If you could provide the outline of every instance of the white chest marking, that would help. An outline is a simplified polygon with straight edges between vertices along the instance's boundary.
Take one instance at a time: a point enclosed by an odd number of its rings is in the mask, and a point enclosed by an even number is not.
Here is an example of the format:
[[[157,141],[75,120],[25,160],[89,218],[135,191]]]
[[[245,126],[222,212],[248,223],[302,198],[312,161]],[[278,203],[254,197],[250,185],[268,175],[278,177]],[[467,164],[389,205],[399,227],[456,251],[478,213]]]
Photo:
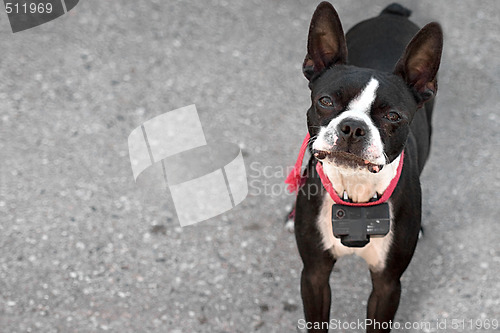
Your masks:
[[[363,258],[369,266],[372,271],[380,271],[384,269],[389,249],[392,242],[393,233],[392,228],[393,224],[392,217],[392,208],[390,204],[389,205],[391,213],[391,229],[387,235],[382,237],[372,237],[369,243],[364,248],[353,248],[344,246],[339,239],[334,237],[332,229],[331,217],[333,201],[328,193],[326,193],[320,212],[317,223],[322,237],[323,248],[328,251],[328,248],[336,259],[346,255],[354,254]]]
[[[328,193],[325,194],[319,216],[317,222],[318,228],[322,237],[322,245],[325,250],[329,249],[335,258],[339,258],[345,255],[356,254],[364,259],[372,271],[380,271],[384,269],[389,249],[392,242],[393,232],[392,207],[389,201],[391,220],[391,228],[388,234],[383,237],[371,237],[370,243],[362,248],[352,248],[344,246],[339,239],[334,237],[332,228],[331,217],[333,201]],[[365,170],[344,169],[333,166],[327,163],[323,165],[326,174],[340,196],[345,190],[354,202],[366,202],[372,197],[375,192],[382,194],[387,188],[390,182],[396,174],[401,156],[398,156],[391,164],[385,165],[382,171],[377,174],[372,174]]]

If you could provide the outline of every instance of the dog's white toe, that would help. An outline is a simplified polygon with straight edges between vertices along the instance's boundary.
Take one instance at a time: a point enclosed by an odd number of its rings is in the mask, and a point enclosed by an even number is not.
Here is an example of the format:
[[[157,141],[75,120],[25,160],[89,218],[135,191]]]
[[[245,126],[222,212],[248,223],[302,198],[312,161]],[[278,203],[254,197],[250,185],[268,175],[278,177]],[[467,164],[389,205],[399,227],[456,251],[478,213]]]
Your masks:
[[[285,223],[284,227],[285,229],[286,230],[291,233],[294,233],[294,220],[292,219],[288,219]]]

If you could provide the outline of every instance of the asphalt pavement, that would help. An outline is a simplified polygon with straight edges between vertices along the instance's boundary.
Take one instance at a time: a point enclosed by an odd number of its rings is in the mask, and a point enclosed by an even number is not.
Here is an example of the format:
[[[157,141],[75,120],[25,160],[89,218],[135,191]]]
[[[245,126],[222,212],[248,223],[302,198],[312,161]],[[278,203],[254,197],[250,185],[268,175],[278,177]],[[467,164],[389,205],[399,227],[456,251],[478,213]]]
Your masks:
[[[82,1],[64,16],[29,30],[12,34],[6,13],[0,14],[0,332],[299,332],[303,316],[299,288],[301,265],[293,235],[283,229],[283,219],[294,198],[286,192],[283,182],[289,166],[293,164],[306,131],[305,112],[310,102],[307,82],[301,72],[310,18],[318,2],[300,1],[215,0],[201,1],[122,1]],[[500,93],[500,1],[460,1],[402,0],[402,4],[413,10],[412,20],[420,25],[437,20],[443,25],[445,40],[434,119],[432,153],[422,177],[424,236],[403,279],[402,299],[395,321],[412,325],[406,332],[499,332],[500,315],[500,172]],[[131,131],[155,116],[193,103],[197,108],[207,142],[223,141],[239,145],[246,165],[249,194],[241,204],[221,215],[181,229],[171,195],[166,189],[160,163],[150,167],[135,183],[130,163],[127,139]],[[332,275],[332,318],[335,323],[352,323],[364,318],[367,299],[371,289],[368,269],[360,257],[341,258]],[[377,15],[390,1],[340,0],[333,2],[346,30],[363,19]],[[335,332],[360,331],[342,327]]]

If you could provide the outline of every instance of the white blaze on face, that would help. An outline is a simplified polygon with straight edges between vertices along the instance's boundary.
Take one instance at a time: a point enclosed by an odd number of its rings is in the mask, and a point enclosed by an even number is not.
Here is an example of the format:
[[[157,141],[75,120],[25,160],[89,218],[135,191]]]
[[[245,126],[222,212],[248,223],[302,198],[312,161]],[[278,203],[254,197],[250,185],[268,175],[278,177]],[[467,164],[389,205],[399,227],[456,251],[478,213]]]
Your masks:
[[[372,78],[367,85],[356,98],[351,101],[347,109],[348,112],[360,112],[369,115],[371,107],[376,97],[376,92],[378,88],[379,84],[378,80]]]
[[[372,163],[381,165],[387,163],[384,154],[384,147],[380,136],[380,132],[373,122],[370,116],[371,107],[376,98],[376,93],[379,86],[379,81],[372,77],[367,84],[354,99],[350,101],[345,111],[335,118],[331,120],[329,124],[325,127],[321,127],[318,136],[313,145],[313,149],[331,151],[333,146],[335,146],[337,138],[340,136],[338,132],[339,124],[346,119],[352,119],[365,123],[368,129],[368,135],[369,141],[364,151],[362,158]]]

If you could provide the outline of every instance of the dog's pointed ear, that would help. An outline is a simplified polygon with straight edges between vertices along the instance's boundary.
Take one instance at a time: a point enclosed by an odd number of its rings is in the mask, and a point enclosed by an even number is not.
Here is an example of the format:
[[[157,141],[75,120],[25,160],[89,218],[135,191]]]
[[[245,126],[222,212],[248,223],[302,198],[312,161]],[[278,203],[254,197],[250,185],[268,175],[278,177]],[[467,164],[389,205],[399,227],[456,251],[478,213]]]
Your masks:
[[[394,74],[401,76],[416,95],[417,101],[420,106],[435,95],[437,91],[437,80],[436,76],[439,68],[441,58],[443,43],[443,34],[440,26],[437,22],[432,22],[423,27],[413,38],[408,45],[402,57],[395,66]]]
[[[344,34],[340,20],[336,11],[330,3],[326,2],[322,2],[317,7],[313,15],[310,26],[308,39],[307,52],[303,65],[303,72],[308,81],[316,74],[321,73],[324,69],[337,64],[345,64],[347,60],[347,49]]]

